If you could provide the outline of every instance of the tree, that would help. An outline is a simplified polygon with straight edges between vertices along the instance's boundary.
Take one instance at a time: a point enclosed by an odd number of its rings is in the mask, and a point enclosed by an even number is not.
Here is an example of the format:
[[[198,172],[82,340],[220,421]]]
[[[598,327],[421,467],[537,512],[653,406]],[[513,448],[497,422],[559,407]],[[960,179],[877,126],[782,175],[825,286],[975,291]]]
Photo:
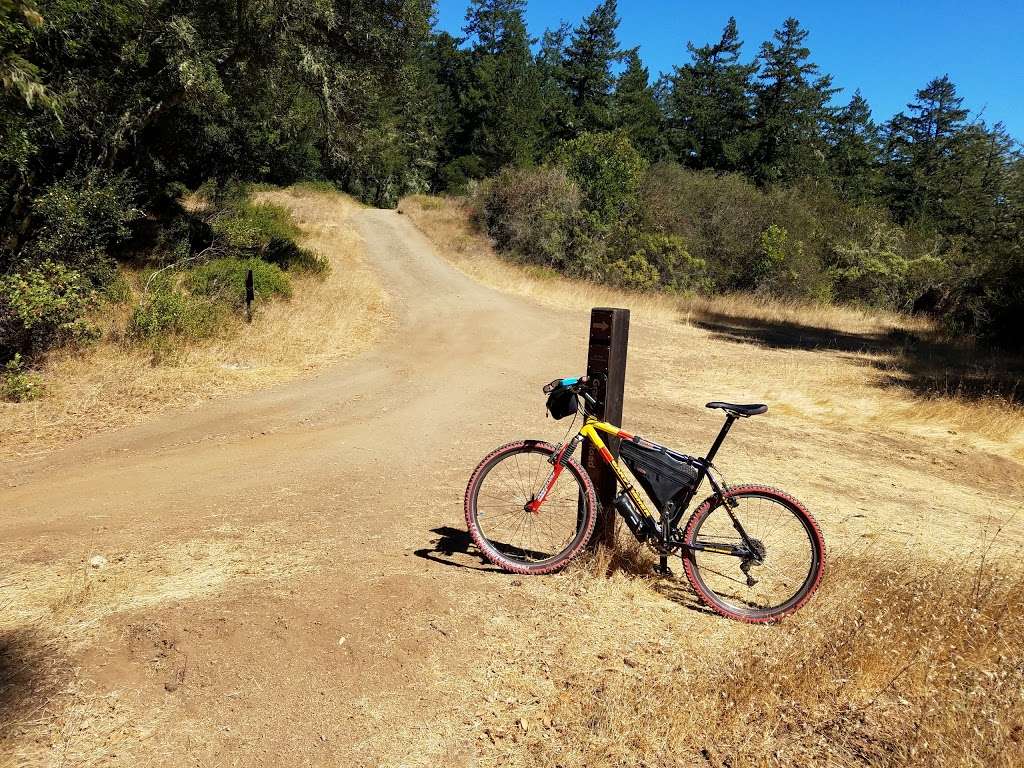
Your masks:
[[[540,117],[540,156],[547,156],[556,147],[559,142],[569,137],[572,118],[572,102],[568,91],[565,61],[567,43],[572,27],[564,21],[558,28],[545,30],[536,59],[541,106]]]
[[[828,157],[831,174],[840,192],[848,199],[854,201],[867,201],[875,196],[879,188],[881,160],[880,131],[872,119],[870,107],[858,89],[847,106],[835,111],[833,119],[828,127]]]
[[[916,93],[916,100],[907,105],[907,110],[894,116],[886,127],[887,193],[891,207],[900,222],[942,222],[946,217],[945,206],[951,192],[960,184],[955,175],[954,159],[962,142],[968,112],[948,75],[931,81]]]
[[[664,153],[663,126],[662,114],[653,89],[649,83],[649,70],[643,66],[636,48],[626,53],[626,68],[617,80],[612,101],[612,114],[615,127],[626,135],[633,146],[649,161],[658,160]]]
[[[809,61],[810,51],[804,44],[809,33],[791,16],[774,34],[773,41],[763,43],[759,58],[760,70],[755,88],[755,107],[757,143],[750,169],[752,177],[762,184],[785,182],[807,176],[821,175],[825,170],[824,160],[825,154],[824,129],[832,114],[827,104],[839,89],[833,88],[831,75],[820,75],[818,66]]]
[[[539,84],[523,15],[524,3],[519,0],[473,0],[467,14],[466,32],[472,45],[470,52],[471,68],[468,83],[462,98],[464,116],[471,126],[468,147],[471,156],[479,159],[479,168],[486,176],[509,164],[528,164],[536,157],[541,105]]]
[[[756,65],[740,63],[741,45],[735,18],[730,18],[717,43],[697,48],[691,41],[687,46],[692,58],[691,62],[675,69],[669,79],[665,102],[673,151],[680,162],[694,168],[726,171],[740,169],[749,151],[751,122],[751,101],[749,93]]]
[[[621,58],[616,35],[620,21],[617,15],[617,0],[604,0],[573,32],[571,40],[566,50],[564,65],[566,82],[572,108],[572,116],[569,127],[570,136],[576,136],[584,132],[608,130],[612,126],[611,101],[613,82],[612,65]]]

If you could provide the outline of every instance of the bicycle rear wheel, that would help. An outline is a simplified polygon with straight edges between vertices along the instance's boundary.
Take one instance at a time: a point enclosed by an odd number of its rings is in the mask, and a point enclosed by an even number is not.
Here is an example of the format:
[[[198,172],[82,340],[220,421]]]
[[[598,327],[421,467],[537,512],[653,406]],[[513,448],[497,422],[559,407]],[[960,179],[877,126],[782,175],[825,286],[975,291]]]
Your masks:
[[[796,499],[776,489],[763,486],[736,486],[726,493],[731,509],[718,497],[709,498],[693,513],[685,532],[684,568],[690,583],[705,604],[723,616],[751,623],[772,622],[804,605],[819,585],[824,570],[824,542],[816,521]],[[727,553],[732,549],[747,550],[747,544],[733,523],[734,516],[755,548],[755,556],[740,557]]]
[[[589,478],[575,459],[569,460],[537,513],[529,511],[526,507],[543,488],[553,468],[549,460],[557,448],[549,443],[537,441],[519,441],[500,447],[483,459],[472,475],[466,490],[465,511],[467,526],[474,541],[488,560],[504,569],[521,574],[545,574],[561,569],[584,548],[593,533],[597,506],[594,488]]]

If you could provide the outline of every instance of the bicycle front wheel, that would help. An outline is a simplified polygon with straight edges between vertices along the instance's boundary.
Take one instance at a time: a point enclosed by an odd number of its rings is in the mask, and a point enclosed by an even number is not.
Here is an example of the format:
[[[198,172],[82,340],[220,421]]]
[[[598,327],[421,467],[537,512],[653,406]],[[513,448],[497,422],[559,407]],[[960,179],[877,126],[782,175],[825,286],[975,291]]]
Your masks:
[[[774,621],[804,605],[819,585],[824,570],[824,543],[818,524],[796,499],[776,489],[763,486],[737,486],[726,492],[727,505],[718,497],[709,498],[695,511],[686,527],[684,566],[689,581],[703,602],[721,615],[745,622],[762,623]]]
[[[473,540],[487,559],[503,569],[522,574],[545,574],[561,569],[585,547],[594,530],[597,506],[594,488],[589,478],[575,459],[569,460],[537,512],[530,511],[526,506],[536,498],[546,483],[553,469],[550,459],[556,450],[555,446],[541,441],[518,441],[501,447],[484,458],[472,475],[466,490],[465,511],[467,526]]]

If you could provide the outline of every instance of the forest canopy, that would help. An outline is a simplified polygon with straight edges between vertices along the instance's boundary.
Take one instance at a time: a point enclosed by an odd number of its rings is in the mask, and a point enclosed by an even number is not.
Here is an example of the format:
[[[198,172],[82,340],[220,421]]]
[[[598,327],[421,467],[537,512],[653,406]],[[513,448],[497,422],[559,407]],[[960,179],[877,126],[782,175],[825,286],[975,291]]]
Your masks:
[[[656,77],[643,65],[642,50],[621,47],[616,0],[601,1],[584,19],[533,36],[526,26],[524,0],[470,0],[461,36],[435,29],[432,3],[424,0],[237,0],[0,0],[0,363],[71,337],[92,296],[115,280],[118,260],[162,265],[207,248],[212,234],[190,218],[182,197],[205,183],[221,190],[237,182],[328,181],[373,205],[394,206],[402,195],[420,192],[472,193],[477,219],[509,254],[581,277],[644,290],[733,291],[933,312],[952,328],[987,341],[1019,345],[1012,319],[1024,302],[1024,170],[1018,142],[1001,126],[971,115],[952,80],[941,73],[909,95],[906,109],[878,123],[860,91],[845,95],[815,62],[809,31],[794,18],[784,19],[770,40],[747,46],[733,18],[715,41],[680,41],[680,64]]]

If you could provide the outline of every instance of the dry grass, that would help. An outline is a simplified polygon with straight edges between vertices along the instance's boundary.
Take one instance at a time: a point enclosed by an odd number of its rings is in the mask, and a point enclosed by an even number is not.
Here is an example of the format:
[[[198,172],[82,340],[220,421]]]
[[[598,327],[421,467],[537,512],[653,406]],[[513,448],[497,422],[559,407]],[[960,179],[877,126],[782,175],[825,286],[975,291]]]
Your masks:
[[[1024,765],[1024,636],[1015,623],[1024,606],[1020,524],[1012,519],[1024,470],[1024,413],[1014,397],[1012,360],[995,360],[949,343],[921,319],[840,307],[766,303],[750,296],[695,298],[640,296],[576,282],[500,259],[470,227],[459,201],[414,197],[401,205],[456,266],[482,282],[551,306],[580,310],[605,303],[633,309],[627,428],[685,449],[706,448],[717,426],[701,407],[705,399],[762,398],[772,406],[771,419],[743,423],[719,460],[732,481],[772,479],[796,492],[820,518],[831,546],[826,581],[811,604],[778,627],[750,627],[708,617],[685,584],[652,578],[653,555],[628,540],[552,580],[522,580],[517,588],[526,599],[494,608],[484,631],[490,652],[475,675],[473,689],[484,692],[474,729],[482,764],[508,766],[962,766],[966,767]]]
[[[488,660],[489,695],[481,710],[480,743],[489,763],[511,766],[696,766],[1019,766],[1024,758],[1024,639],[1014,621],[1024,607],[1024,578],[1018,568],[985,565],[979,558],[963,564],[929,563],[884,552],[863,551],[833,558],[827,581],[811,606],[780,626],[761,628],[730,624],[714,628],[677,604],[661,605],[646,580],[618,573],[605,580],[583,571],[563,577],[562,595],[545,605],[534,626],[500,634],[501,650]],[[574,618],[569,633],[543,624],[572,605]],[[671,598],[693,607],[681,593]],[[705,636],[686,634],[699,627]]]
[[[287,207],[306,234],[303,244],[328,258],[332,268],[325,278],[301,277],[294,280],[295,296],[290,302],[274,302],[259,308],[252,326],[235,317],[218,337],[183,349],[174,360],[154,366],[149,351],[119,342],[128,310],[104,316],[105,340],[92,348],[53,352],[43,369],[48,393],[42,400],[20,404],[0,403],[0,458],[39,455],[90,434],[136,423],[163,409],[192,406],[225,394],[250,391],[316,370],[368,348],[387,321],[385,293],[363,261],[361,240],[346,219],[359,205],[341,194],[299,188],[258,193],[259,198]]]
[[[945,341],[926,319],[852,307],[779,302],[745,294],[708,297],[630,293],[604,286],[566,279],[551,271],[520,265],[498,257],[484,237],[472,229],[465,204],[457,199],[418,196],[402,200],[401,208],[438,246],[438,251],[468,275],[501,291],[520,295],[548,306],[577,309],[599,306],[628,306],[648,327],[671,335],[643,346],[645,378],[661,389],[677,387],[684,370],[689,390],[706,383],[708,398],[763,396],[787,414],[847,428],[853,423],[871,430],[898,430],[915,436],[966,439],[986,450],[1016,459],[1024,457],[1024,412],[1017,389],[1024,361],[988,355]],[[749,355],[737,354],[732,345],[708,344],[709,338],[748,345]]]

